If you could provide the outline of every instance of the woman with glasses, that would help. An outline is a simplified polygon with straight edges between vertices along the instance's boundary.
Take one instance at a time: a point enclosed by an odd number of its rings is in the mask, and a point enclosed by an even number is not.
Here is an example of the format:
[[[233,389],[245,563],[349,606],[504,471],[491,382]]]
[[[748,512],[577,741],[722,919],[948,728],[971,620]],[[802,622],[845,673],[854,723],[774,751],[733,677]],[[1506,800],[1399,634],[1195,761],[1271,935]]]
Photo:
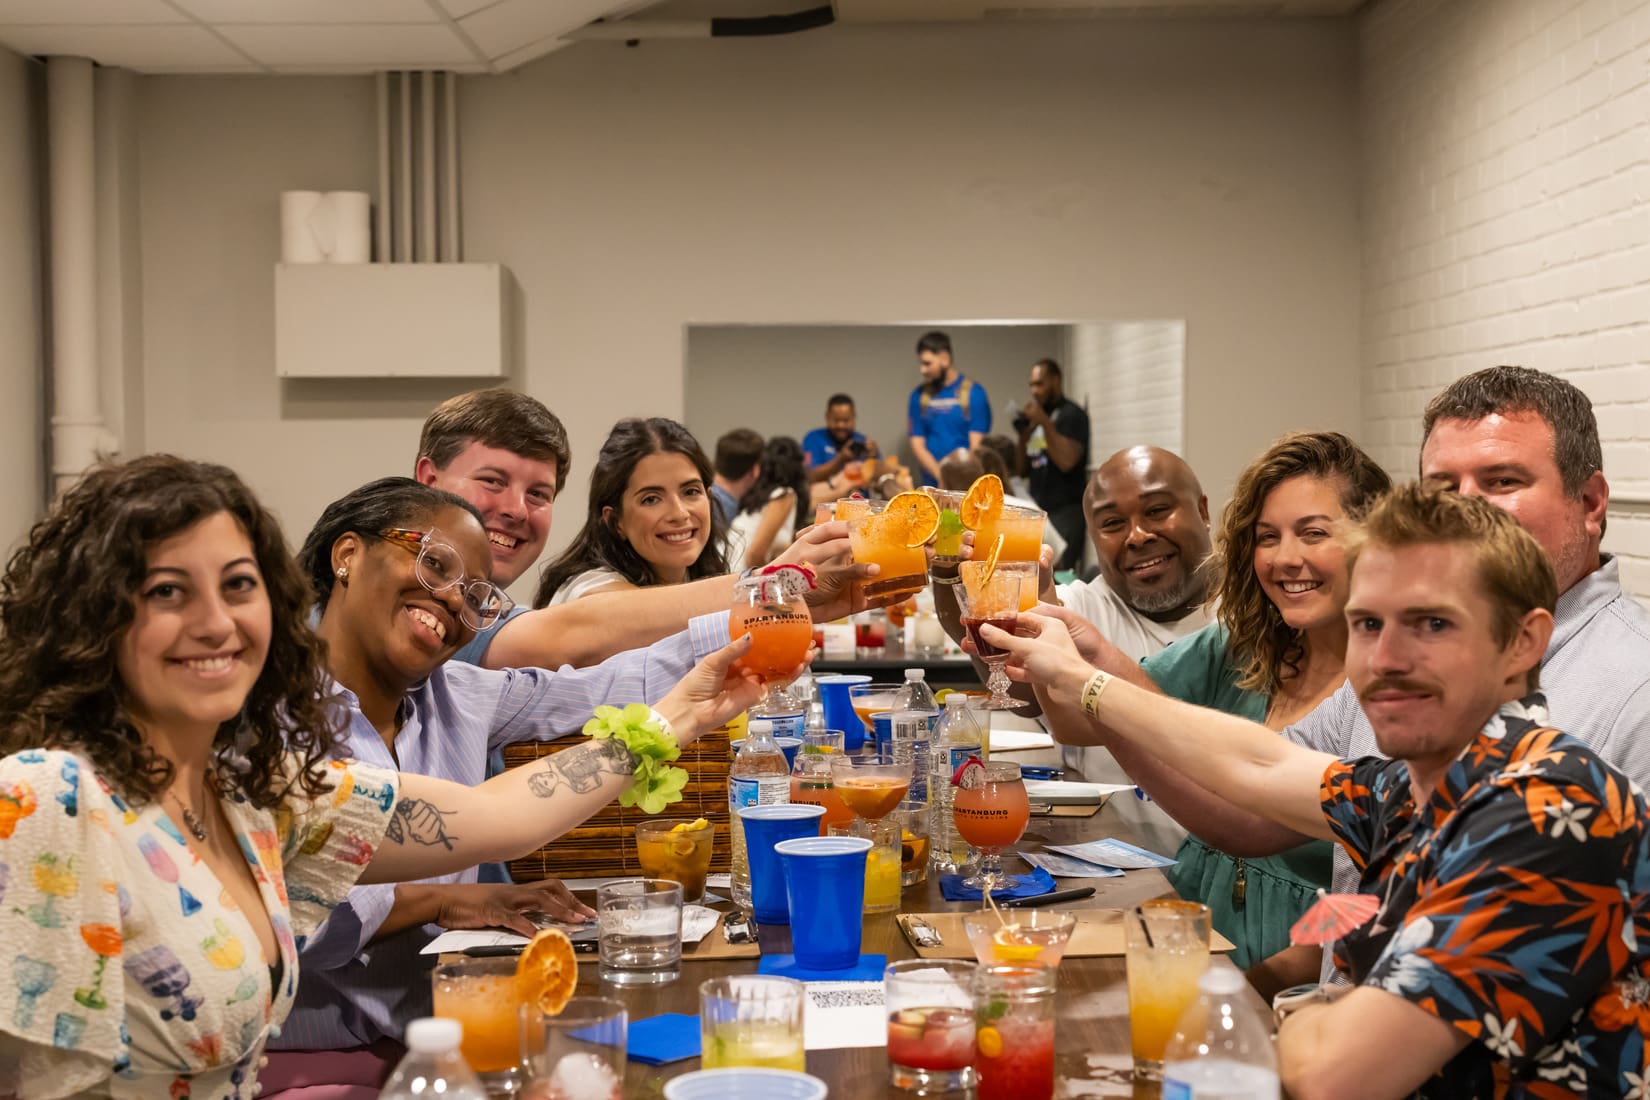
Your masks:
[[[511,742],[554,738],[580,730],[596,704],[659,700],[699,659],[727,644],[727,612],[700,616],[681,635],[587,668],[488,670],[448,660],[475,632],[508,610],[509,597],[489,583],[489,540],[476,509],[459,497],[398,476],[372,482],[328,506],[304,542],[298,559],[316,593],[320,616],[316,632],[326,644],[326,666],[341,696],[346,733],[340,751],[363,761],[474,785],[486,778],[488,753]],[[306,974],[291,1020],[275,1046],[304,1056],[271,1061],[270,1087],[280,1087],[289,1068],[307,1069],[308,1052],[367,1049],[359,1059],[373,1073],[373,1048],[388,1059],[384,1040],[398,1038],[408,1020],[430,1012],[430,982],[406,979],[429,968],[420,953],[439,929],[503,927],[529,935],[537,929],[527,915],[535,910],[575,922],[593,915],[555,880],[526,884],[480,883],[474,867],[414,884],[357,888],[304,950]]]
[[[407,773],[336,757],[339,733],[307,608],[312,594],[275,521],[231,470],[164,455],[90,471],[35,527],[0,579],[0,930],[9,956],[0,971],[0,1096],[230,1097],[259,1095],[261,1054],[294,1003],[302,947],[355,882],[389,883],[525,853],[572,828],[631,784],[634,761],[623,744],[598,740],[475,787]],[[746,641],[716,653],[655,705],[684,745],[758,698],[755,680],[726,678]],[[419,527],[437,513],[467,564],[486,561],[484,536],[440,502],[384,526]],[[398,542],[359,540],[354,547],[412,566],[416,557]],[[388,580],[389,564],[350,555],[355,576]],[[463,621],[450,585],[435,595],[452,623]],[[411,637],[385,668],[429,648]],[[401,583],[407,602],[426,603]]]

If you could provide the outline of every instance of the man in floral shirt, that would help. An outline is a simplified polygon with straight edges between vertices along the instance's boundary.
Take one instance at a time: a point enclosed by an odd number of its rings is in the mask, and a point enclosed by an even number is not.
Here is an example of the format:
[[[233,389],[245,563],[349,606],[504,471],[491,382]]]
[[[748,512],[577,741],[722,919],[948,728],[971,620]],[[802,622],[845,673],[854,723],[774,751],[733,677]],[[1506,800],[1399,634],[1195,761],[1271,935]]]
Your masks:
[[[1397,490],[1373,509],[1352,548],[1346,669],[1385,756],[1342,760],[1295,745],[1260,726],[1229,716],[1188,721],[1193,708],[1112,679],[1084,663],[1061,622],[1022,615],[1036,637],[988,636],[1012,652],[1012,666],[1055,706],[1077,704],[1112,737],[1134,742],[1218,795],[1307,835],[1339,841],[1360,869],[1360,890],[1380,903],[1373,917],[1343,939],[1337,961],[1357,984],[1333,1001],[1291,1014],[1277,1041],[1283,1083],[1295,1100],[1319,1097],[1649,1097],[1645,1040],[1650,1028],[1650,872],[1645,800],[1629,780],[1583,743],[1548,727],[1537,672],[1552,631],[1556,584],[1547,555],[1511,515],[1479,499],[1410,487]]]

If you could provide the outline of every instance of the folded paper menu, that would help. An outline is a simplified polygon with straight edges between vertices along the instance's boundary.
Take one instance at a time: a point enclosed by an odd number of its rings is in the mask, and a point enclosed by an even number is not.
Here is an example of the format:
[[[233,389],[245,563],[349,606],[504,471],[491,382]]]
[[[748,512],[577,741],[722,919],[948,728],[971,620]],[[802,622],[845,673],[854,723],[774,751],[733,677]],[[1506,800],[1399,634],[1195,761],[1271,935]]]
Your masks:
[[[1095,783],[1055,780],[1028,780],[1023,781],[1027,796],[1031,801],[1062,805],[1082,804],[1101,805],[1114,794],[1133,790],[1133,785]]]
[[[976,955],[964,928],[964,912],[897,914],[896,921],[920,957],[974,959]],[[1125,953],[1124,909],[1065,909],[1078,920],[1063,957],[1122,957]],[[910,929],[914,920],[925,921],[939,933],[942,942],[937,946],[924,947]],[[1211,936],[1211,950],[1218,953],[1231,951],[1234,945],[1216,931]]]

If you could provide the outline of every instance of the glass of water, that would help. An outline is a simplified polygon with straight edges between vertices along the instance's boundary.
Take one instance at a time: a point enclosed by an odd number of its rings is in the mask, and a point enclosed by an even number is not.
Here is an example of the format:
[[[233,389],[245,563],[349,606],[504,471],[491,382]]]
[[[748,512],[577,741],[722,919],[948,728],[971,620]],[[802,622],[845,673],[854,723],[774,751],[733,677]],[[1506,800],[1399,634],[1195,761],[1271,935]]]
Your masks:
[[[658,984],[675,980],[680,974],[682,936],[681,931],[683,898],[681,884],[665,879],[638,878],[617,880],[603,884],[597,891],[600,979],[618,984]]]

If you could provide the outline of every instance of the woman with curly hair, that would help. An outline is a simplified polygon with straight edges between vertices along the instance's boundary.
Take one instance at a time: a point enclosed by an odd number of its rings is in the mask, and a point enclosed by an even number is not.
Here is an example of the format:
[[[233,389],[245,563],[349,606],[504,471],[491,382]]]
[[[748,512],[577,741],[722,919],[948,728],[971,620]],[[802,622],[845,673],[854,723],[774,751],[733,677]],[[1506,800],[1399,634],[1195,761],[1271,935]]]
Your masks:
[[[1242,473],[1226,508],[1209,567],[1214,575],[1209,590],[1218,604],[1217,621],[1144,660],[1141,667],[1166,695],[1242,716],[1280,730],[1307,714],[1342,684],[1348,627],[1343,614],[1349,588],[1342,529],[1391,487],[1389,477],[1366,453],[1340,432],[1294,433],[1277,441]],[[1330,881],[1331,845],[1316,841],[1264,859],[1239,859],[1194,836],[1187,836],[1168,875],[1181,896],[1210,905],[1215,928],[1235,943],[1234,964],[1248,968],[1257,986],[1282,988],[1318,976],[1317,949],[1272,958],[1289,947],[1288,930]]]
[[[271,517],[230,470],[162,455],[92,470],[37,524],[0,579],[0,852],[0,936],[15,953],[0,982],[0,1094],[27,1100],[89,1094],[151,1097],[255,1095],[260,1054],[293,1005],[300,946],[356,881],[389,883],[526,853],[575,825],[630,784],[635,763],[626,744],[601,739],[473,788],[326,756],[339,738],[316,639],[306,622],[311,593]],[[758,697],[753,682],[727,678],[738,645],[717,652],[656,707],[678,739],[688,742]],[[457,592],[443,598],[456,616]]]
[[[630,418],[617,422],[605,441],[591,475],[586,522],[572,544],[543,571],[534,602],[536,608],[565,603],[596,592],[682,583],[729,572],[723,553],[724,532],[715,521],[709,491],[714,479],[711,463],[695,437],[681,424],[665,418]]]

